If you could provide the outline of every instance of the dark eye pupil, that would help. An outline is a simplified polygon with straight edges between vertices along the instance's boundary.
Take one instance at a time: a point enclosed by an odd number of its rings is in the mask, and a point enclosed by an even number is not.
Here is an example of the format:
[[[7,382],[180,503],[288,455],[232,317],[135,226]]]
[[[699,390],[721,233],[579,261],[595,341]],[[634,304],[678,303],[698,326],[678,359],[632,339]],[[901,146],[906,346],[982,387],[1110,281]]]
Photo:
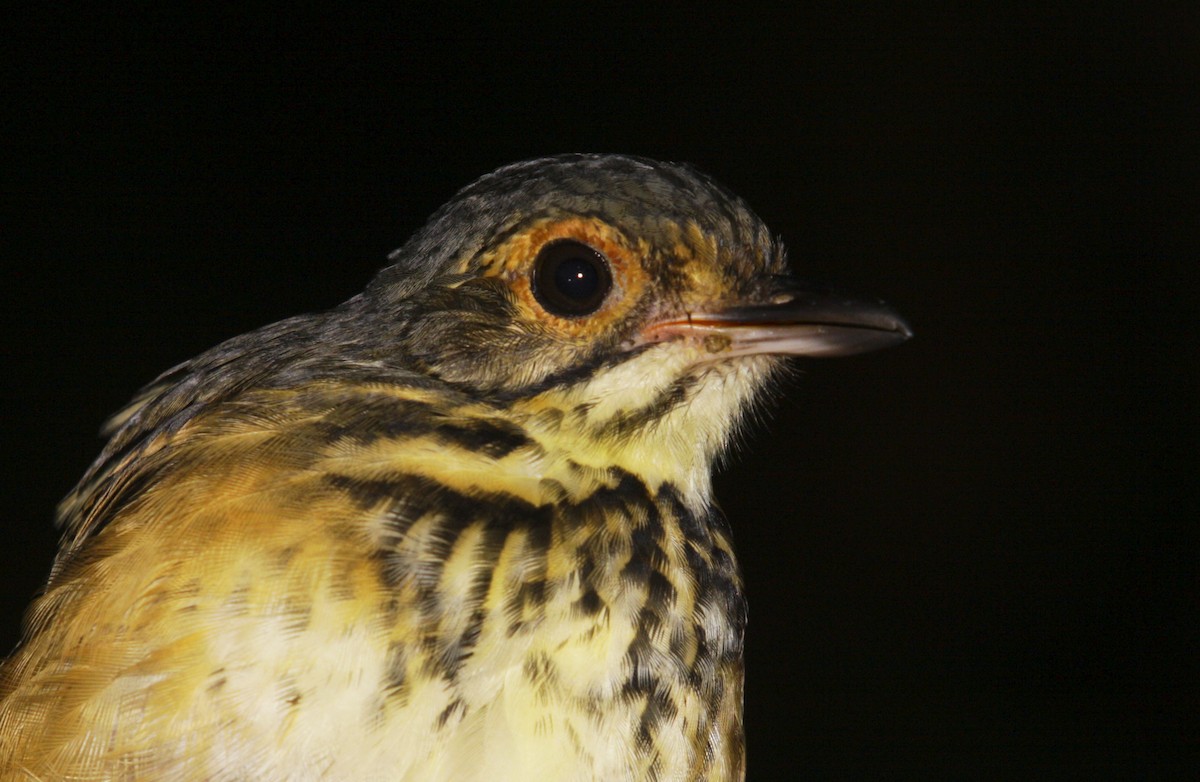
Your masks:
[[[546,245],[539,253],[534,265],[534,292],[537,299],[547,311],[560,316],[578,316],[592,313],[600,307],[611,288],[612,280],[608,264],[604,256],[588,245],[572,240],[560,240]]]
[[[591,298],[600,285],[600,276],[594,264],[583,258],[568,258],[557,266],[554,270],[554,281],[555,287],[570,299],[584,301]]]

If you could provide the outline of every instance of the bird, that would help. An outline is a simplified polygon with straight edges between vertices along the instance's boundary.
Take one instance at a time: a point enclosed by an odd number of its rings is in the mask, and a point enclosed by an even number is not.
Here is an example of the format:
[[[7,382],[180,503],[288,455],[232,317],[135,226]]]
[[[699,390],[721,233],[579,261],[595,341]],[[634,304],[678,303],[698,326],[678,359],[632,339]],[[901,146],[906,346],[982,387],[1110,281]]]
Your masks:
[[[693,166],[613,154],[566,154],[506,165],[464,187],[400,248],[361,293],[327,311],[293,317],[227,341],[159,376],[106,423],[104,449],[57,510],[64,534],[47,582],[26,616],[22,641],[0,670],[0,780],[608,780],[743,780],[746,772],[743,697],[746,602],[729,523],[712,496],[712,472],[794,356],[841,356],[900,344],[912,334],[904,320],[882,301],[851,298],[804,284],[791,272],[783,245],[741,199]]]

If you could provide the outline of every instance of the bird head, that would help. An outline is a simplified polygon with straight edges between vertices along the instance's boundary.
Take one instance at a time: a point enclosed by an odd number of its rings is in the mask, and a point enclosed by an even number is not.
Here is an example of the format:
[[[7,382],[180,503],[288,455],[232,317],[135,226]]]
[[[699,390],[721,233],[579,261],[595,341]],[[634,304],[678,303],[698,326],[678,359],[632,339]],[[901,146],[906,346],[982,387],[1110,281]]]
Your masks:
[[[789,272],[783,247],[742,200],[692,167],[618,155],[567,155],[509,165],[466,186],[398,253],[363,295],[372,314],[403,325],[392,349],[406,365],[476,397],[500,402],[533,415],[550,415],[574,437],[584,435],[613,449],[644,454],[638,462],[667,459],[707,469],[785,355],[825,356],[850,354],[901,342],[911,334],[902,320],[885,305],[806,291]]]
[[[713,462],[785,357],[843,355],[896,344],[911,335],[903,321],[883,304],[809,291],[790,274],[782,246],[739,198],[691,167],[617,155],[565,155],[509,165],[470,184],[433,215],[360,295],[325,313],[302,315],[233,338],[161,375],[107,422],[109,443],[58,512],[73,542],[64,546],[63,560],[101,523],[130,470],[195,419],[237,399],[256,390],[301,389],[312,383],[419,386],[494,415],[511,416],[545,442],[557,439],[574,462],[623,467],[652,482],[670,480],[703,505]]]

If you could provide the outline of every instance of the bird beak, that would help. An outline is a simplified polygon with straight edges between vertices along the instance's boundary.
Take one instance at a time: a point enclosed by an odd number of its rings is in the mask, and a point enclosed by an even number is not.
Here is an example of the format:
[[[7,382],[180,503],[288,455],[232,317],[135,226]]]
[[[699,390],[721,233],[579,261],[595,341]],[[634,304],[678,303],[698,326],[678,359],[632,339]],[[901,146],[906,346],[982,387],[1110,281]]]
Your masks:
[[[689,312],[686,316],[652,323],[640,335],[639,344],[646,344],[682,338],[700,339],[716,359],[745,355],[772,354],[814,357],[833,357],[857,354],[900,344],[912,336],[912,331],[901,317],[883,302],[857,299],[829,291],[793,286],[771,295],[765,303],[742,304],[701,312]]]

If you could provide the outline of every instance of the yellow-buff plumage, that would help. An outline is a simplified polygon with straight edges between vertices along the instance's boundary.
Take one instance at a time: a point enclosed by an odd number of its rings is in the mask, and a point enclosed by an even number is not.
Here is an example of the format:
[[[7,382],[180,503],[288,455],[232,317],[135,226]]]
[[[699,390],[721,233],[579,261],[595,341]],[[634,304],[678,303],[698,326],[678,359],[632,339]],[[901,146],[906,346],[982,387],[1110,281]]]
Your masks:
[[[908,330],[888,308],[805,291],[789,274],[782,247],[740,200],[691,167],[620,156],[570,155],[510,165],[467,186],[403,247],[364,292],[329,312],[293,318],[234,339],[163,374],[110,422],[108,446],[59,509],[66,535],[46,588],[29,613],[24,641],[0,672],[0,778],[7,780],[348,780],[529,782],[533,780],[742,780],[742,653],[745,607],[728,526],[711,498],[710,467],[785,354],[835,355],[898,343]]]

